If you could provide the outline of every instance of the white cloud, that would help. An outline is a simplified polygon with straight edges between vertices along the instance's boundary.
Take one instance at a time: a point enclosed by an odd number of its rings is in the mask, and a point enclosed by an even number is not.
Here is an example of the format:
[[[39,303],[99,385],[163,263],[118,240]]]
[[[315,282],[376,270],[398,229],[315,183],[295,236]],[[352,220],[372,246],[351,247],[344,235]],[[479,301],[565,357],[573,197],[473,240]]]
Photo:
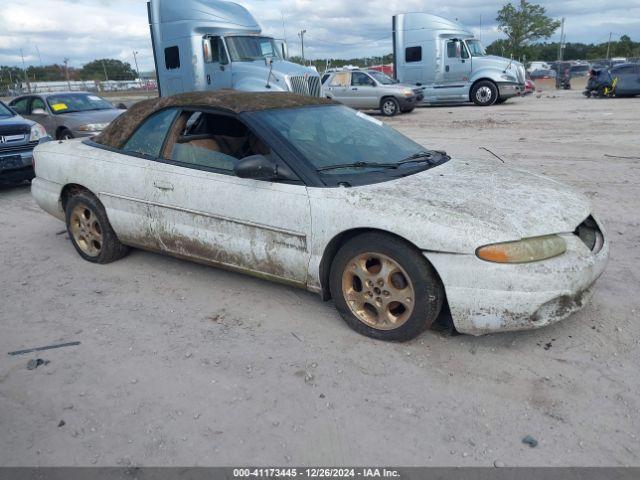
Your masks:
[[[152,69],[153,63],[146,12],[146,0],[4,0],[0,16],[0,64],[21,64],[20,48],[28,64],[40,63],[36,45],[44,63],[61,63],[66,56],[72,65],[78,66],[97,58],[117,58],[133,64],[133,50],[140,52],[138,58],[142,70]],[[305,51],[308,58],[325,57],[339,58],[368,55],[380,55],[391,51],[391,16],[396,13],[411,11],[426,11],[458,19],[478,33],[482,16],[482,38],[488,44],[500,35],[495,29],[495,15],[505,1],[460,0],[453,3],[438,3],[419,0],[335,0],[322,2],[315,0],[237,0],[248,8],[263,26],[265,32],[278,37],[283,37],[283,16],[291,53],[300,53],[300,43],[296,33],[306,28]],[[554,18],[566,17],[567,41],[604,42],[611,31],[616,36],[627,34],[640,41],[640,2],[636,0],[618,0],[602,9],[602,4],[593,0],[570,0],[564,1],[538,0]]]

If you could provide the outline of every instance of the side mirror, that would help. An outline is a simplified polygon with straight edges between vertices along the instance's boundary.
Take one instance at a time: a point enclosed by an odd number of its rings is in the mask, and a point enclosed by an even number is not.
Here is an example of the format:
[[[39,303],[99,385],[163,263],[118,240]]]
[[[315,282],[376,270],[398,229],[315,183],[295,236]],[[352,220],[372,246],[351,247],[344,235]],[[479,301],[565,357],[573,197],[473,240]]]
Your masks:
[[[127,106],[123,103],[119,103],[116,107],[117,107],[117,109],[127,110]]]
[[[240,178],[247,178],[259,180],[289,180],[294,181],[299,179],[286,165],[278,165],[268,158],[262,155],[252,155],[242,159],[235,165],[234,170],[235,175]]]
[[[47,114],[45,110],[41,108],[37,108],[32,110],[31,115],[45,115]]]
[[[277,165],[263,155],[253,155],[244,158],[237,163],[234,168],[235,175],[240,178],[247,178],[263,180],[272,180],[278,178],[278,170]]]

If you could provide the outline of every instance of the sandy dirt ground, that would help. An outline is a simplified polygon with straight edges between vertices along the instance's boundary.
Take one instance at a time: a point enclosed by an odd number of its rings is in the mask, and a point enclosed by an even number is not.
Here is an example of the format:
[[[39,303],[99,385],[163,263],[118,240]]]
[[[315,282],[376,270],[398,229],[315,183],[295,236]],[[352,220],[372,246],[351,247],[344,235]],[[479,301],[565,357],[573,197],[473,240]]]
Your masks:
[[[563,181],[589,196],[612,241],[611,260],[590,304],[567,320],[542,330],[480,337],[451,336],[431,331],[406,344],[381,343],[358,335],[346,326],[333,307],[311,293],[142,251],[104,267],[81,261],[67,238],[63,224],[39,210],[26,187],[0,189],[0,316],[0,465],[369,465],[640,465],[640,273],[640,160],[607,157],[640,156],[640,99],[587,100],[576,91],[547,93],[488,108],[468,106],[426,108],[389,120],[390,124],[423,144],[469,160],[494,158],[478,147],[485,146],[503,158],[507,166],[521,167]],[[81,345],[14,357],[8,351],[73,340]],[[51,362],[29,371],[27,362],[38,357]],[[520,441],[529,434],[540,443],[533,449]],[[495,158],[497,171],[506,166]]]

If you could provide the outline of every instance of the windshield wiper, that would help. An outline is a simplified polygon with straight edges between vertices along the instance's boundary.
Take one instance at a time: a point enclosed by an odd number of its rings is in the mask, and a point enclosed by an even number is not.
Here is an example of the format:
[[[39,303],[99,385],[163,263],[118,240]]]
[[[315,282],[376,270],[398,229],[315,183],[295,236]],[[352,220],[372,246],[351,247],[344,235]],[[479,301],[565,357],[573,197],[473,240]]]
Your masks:
[[[349,164],[339,164],[331,165],[323,167],[317,169],[317,171],[324,171],[336,169],[347,168],[375,168],[394,169],[398,168],[397,164],[393,163],[386,163],[364,162],[357,162]]]
[[[395,165],[401,165],[411,163],[428,163],[433,166],[435,166],[439,164],[449,160],[451,158],[443,151],[433,151],[429,152],[425,151],[421,151],[411,155],[400,161]],[[440,159],[434,157],[437,155],[443,158]]]
[[[424,163],[422,162],[432,163],[433,156],[433,152],[421,151],[423,152],[418,152],[407,157],[396,163],[399,165],[410,163]]]

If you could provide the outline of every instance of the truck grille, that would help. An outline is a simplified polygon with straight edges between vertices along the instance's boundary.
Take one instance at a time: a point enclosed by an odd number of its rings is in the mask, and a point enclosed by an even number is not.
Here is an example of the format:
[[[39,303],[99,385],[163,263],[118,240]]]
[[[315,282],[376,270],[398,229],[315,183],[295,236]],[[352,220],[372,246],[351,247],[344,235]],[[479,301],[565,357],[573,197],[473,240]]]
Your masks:
[[[30,131],[30,125],[2,125],[0,128],[0,136],[26,135],[29,135]]]
[[[16,142],[0,143],[0,153],[16,153],[30,151],[34,149],[38,144],[37,140],[33,142],[26,143],[20,142]]]
[[[300,95],[316,97],[320,97],[320,77],[315,75],[309,75],[307,76],[293,76],[289,77],[292,92]]]

